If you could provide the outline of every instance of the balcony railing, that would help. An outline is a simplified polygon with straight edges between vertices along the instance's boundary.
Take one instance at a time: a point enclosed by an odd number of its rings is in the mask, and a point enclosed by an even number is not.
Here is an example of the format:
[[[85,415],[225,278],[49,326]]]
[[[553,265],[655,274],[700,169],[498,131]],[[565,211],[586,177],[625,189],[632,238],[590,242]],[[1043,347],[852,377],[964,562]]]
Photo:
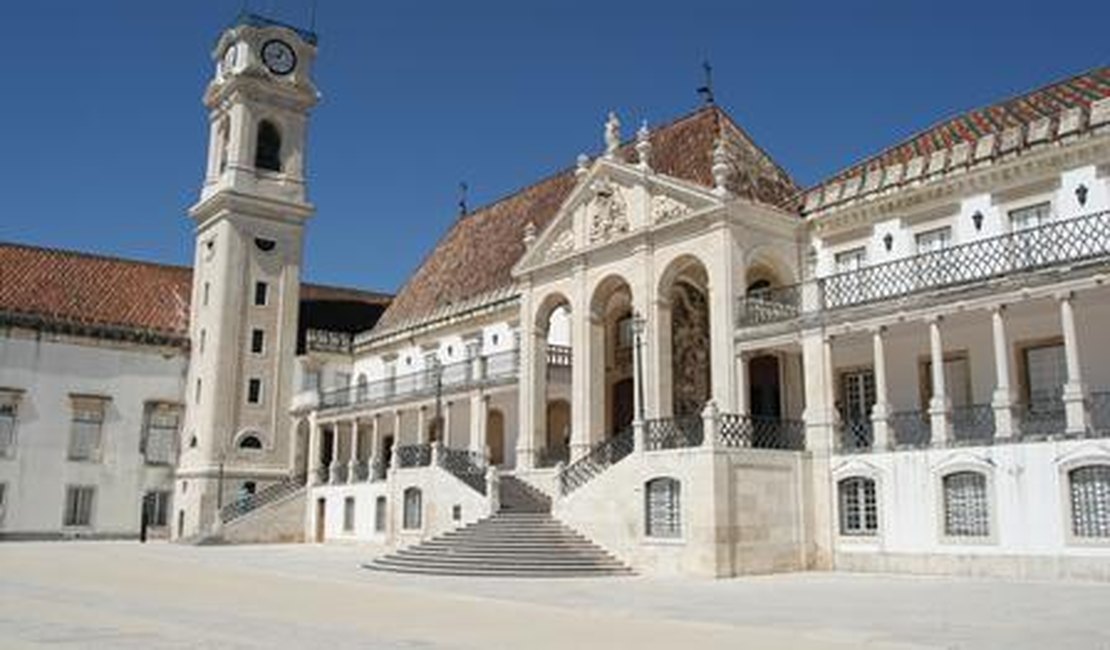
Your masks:
[[[644,424],[644,437],[645,449],[649,451],[693,447],[701,445],[704,437],[704,428],[701,414],[646,420]]]
[[[873,444],[873,426],[870,419],[855,417],[842,417],[839,422],[838,433],[838,447],[840,451],[847,453],[870,450]]]
[[[312,351],[345,354],[350,354],[352,350],[353,335],[349,333],[314,329],[305,330],[305,346]]]
[[[809,309],[831,310],[874,303],[934,290],[969,285],[1017,273],[1087,262],[1110,256],[1110,212],[1101,212],[1075,218],[1050,222],[1044,225],[828,276],[817,280],[816,304],[802,304],[802,284],[760,291],[741,298],[738,307],[738,325],[744,327],[793,319]]]
[[[547,347],[547,362],[548,366],[563,367],[570,367],[572,362],[572,348],[569,346],[550,344]]]
[[[920,410],[893,412],[888,419],[888,423],[892,442],[894,448],[921,448],[928,447],[931,441],[931,423],[929,415],[925,412]]]
[[[1092,391],[1089,397],[1089,403],[1091,423],[1091,427],[1094,434],[1102,436],[1110,436],[1110,391]]]
[[[340,388],[322,392],[319,401],[321,410],[336,409],[354,406],[375,406],[434,394],[438,391],[449,392],[514,380],[518,377],[519,359],[516,349],[505,352],[440,366],[417,372],[377,381]]]
[[[951,409],[952,443],[956,445],[980,445],[991,444],[995,435],[995,420],[993,408],[990,404],[980,404],[955,407]]]
[[[585,455],[565,467],[558,477],[560,492],[565,495],[570,493],[586,483],[612,465],[627,457],[634,449],[634,437],[631,429],[626,429],[592,447]]]
[[[403,468],[425,467],[430,465],[432,461],[432,448],[431,444],[417,444],[403,445],[396,448],[397,460],[398,467]]]
[[[724,447],[745,447],[766,449],[805,450],[805,423],[800,420],[765,416],[722,413],[720,419],[719,440]]]
[[[1066,414],[1063,401],[1058,399],[1038,400],[1025,404],[1019,405],[1017,410],[1019,433],[1022,438],[1040,438],[1061,435],[1066,431]]]

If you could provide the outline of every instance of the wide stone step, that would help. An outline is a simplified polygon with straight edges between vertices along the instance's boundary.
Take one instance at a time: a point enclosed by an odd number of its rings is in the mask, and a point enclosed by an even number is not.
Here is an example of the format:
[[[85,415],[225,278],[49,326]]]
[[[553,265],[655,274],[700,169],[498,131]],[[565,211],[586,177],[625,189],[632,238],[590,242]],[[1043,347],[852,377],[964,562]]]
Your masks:
[[[415,566],[393,566],[371,563],[363,565],[366,569],[414,575],[459,577],[518,578],[562,578],[566,579],[579,578],[595,578],[628,576],[633,574],[630,570],[624,567],[617,569],[594,569],[583,571],[566,569],[548,570],[526,569],[504,570],[492,570],[469,567],[451,568],[440,567],[430,568]]]
[[[393,557],[415,560],[459,559],[494,562],[535,562],[566,563],[589,562],[615,562],[614,558],[599,552],[567,553],[531,553],[510,555],[502,553],[477,550],[460,550],[434,551],[426,549],[405,549],[396,553]]]
[[[421,567],[429,569],[438,567],[455,569],[462,568],[468,568],[484,570],[499,570],[508,571],[520,569],[549,570],[557,570],[564,569],[573,570],[610,569],[623,568],[621,564],[614,561],[606,562],[585,561],[571,562],[555,562],[529,561],[513,562],[490,560],[439,558],[423,558],[417,559],[394,556],[375,559],[374,563],[385,566],[398,566]]]

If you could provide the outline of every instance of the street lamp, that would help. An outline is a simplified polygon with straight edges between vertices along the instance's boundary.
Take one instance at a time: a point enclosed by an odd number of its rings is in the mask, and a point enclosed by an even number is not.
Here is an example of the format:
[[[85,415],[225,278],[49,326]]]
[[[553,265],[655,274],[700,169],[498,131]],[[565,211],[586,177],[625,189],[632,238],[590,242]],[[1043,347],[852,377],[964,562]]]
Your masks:
[[[644,419],[643,374],[642,343],[647,321],[637,311],[632,318],[631,324],[633,336],[634,352],[634,369],[635,385],[634,389],[635,405],[635,420],[641,423]]]

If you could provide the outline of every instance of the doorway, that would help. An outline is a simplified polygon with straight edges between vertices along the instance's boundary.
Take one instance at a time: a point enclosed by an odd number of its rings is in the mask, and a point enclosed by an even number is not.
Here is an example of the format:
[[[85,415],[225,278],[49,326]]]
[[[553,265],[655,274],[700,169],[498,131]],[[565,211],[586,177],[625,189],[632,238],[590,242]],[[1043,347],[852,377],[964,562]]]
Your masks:
[[[315,532],[315,543],[323,543],[325,539],[325,534],[326,500],[323,498],[318,498],[316,503]]]
[[[780,418],[782,413],[780,361],[776,355],[762,355],[752,358],[749,362],[749,409],[752,416],[772,418]]]

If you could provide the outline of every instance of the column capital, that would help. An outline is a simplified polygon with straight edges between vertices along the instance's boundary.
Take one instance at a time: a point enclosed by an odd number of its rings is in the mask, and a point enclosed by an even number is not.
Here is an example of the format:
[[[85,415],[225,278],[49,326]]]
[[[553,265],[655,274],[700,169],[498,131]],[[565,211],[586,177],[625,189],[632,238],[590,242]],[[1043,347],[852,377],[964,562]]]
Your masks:
[[[887,333],[889,329],[887,325],[875,325],[868,328],[868,331],[874,336],[884,337]]]
[[[1001,314],[1005,313],[1009,306],[1007,303],[999,302],[990,305],[986,308],[993,314]]]
[[[1073,300],[1075,296],[1075,292],[1072,290],[1062,290],[1054,293],[1053,295],[1055,299],[1059,302],[1069,302]]]
[[[935,325],[939,326],[941,322],[945,319],[944,315],[937,313],[926,315],[923,319],[927,324],[931,325]]]

